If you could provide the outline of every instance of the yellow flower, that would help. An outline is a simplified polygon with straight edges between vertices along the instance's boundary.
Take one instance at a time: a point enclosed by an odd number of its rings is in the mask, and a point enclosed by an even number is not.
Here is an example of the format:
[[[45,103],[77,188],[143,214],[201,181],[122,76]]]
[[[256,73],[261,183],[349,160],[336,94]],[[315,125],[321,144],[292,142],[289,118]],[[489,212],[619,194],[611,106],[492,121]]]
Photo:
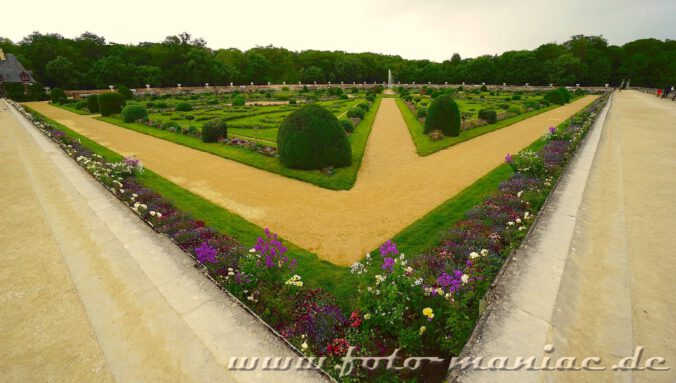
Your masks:
[[[419,330],[419,335],[422,335],[426,330],[426,326],[421,326]]]
[[[428,319],[432,320],[430,319],[434,318],[434,314],[432,308],[428,307],[422,310],[423,315],[425,315]]]

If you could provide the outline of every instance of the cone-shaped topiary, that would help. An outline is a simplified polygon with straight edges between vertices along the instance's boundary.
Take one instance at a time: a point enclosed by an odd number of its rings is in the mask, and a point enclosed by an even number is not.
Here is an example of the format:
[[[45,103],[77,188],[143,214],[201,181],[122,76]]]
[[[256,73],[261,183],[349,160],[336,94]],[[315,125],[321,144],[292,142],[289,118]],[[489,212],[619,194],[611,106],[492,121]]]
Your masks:
[[[119,93],[115,92],[106,92],[108,93],[103,93],[98,96],[99,110],[102,116],[111,116],[109,115],[120,113],[122,109],[126,104],[124,96]]]
[[[351,148],[344,129],[334,115],[323,107],[316,104],[310,104],[288,115],[283,121],[278,132],[277,143],[281,163],[288,168],[307,169],[320,169],[328,167],[343,167],[351,165],[352,155]]]
[[[98,99],[98,95],[92,95],[87,98],[87,109],[88,109],[90,113],[98,113],[99,111]]]
[[[115,86],[115,91],[121,94],[125,97],[124,98],[128,100],[133,98],[133,94],[129,88],[126,86],[121,84]]]
[[[489,124],[494,124],[497,120],[497,114],[495,110],[487,109],[481,109],[478,113],[478,118],[485,121]]]
[[[424,132],[426,134],[439,129],[445,136],[458,136],[460,132],[460,112],[457,103],[448,95],[442,95],[433,100],[427,111],[427,117],[425,121]]]

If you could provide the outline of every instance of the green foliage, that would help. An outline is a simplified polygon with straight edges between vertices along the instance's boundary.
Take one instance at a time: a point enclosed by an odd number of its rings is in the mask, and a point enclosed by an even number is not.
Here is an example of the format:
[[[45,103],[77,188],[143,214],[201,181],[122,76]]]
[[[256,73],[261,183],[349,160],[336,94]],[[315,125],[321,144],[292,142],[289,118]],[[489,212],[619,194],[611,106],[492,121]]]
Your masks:
[[[480,91],[483,92],[487,92],[488,90],[488,89],[486,85],[482,85],[480,88]]]
[[[560,90],[556,89],[557,90],[552,90],[547,92],[544,97],[544,100],[552,104],[562,105],[565,103],[565,99],[563,94]]]
[[[366,99],[370,102],[374,102],[375,100],[375,95],[371,93],[366,95]]]
[[[239,95],[232,98],[232,106],[244,106],[246,103],[245,99],[243,96]]]
[[[519,115],[522,113],[522,109],[520,107],[516,106],[512,106],[506,111],[509,113],[516,114],[514,115]]]
[[[52,103],[58,104],[62,104],[67,101],[67,97],[65,93],[62,89],[58,88],[55,88],[51,90],[50,95],[50,99]]]
[[[583,89],[579,88],[577,88],[574,93],[577,97],[585,95],[586,93]]]
[[[363,109],[367,113],[370,107],[368,102],[362,102],[358,104],[357,107]]]
[[[108,116],[120,113],[122,109],[126,104],[124,96],[117,92],[107,92],[98,95],[99,111],[102,116]]]
[[[478,118],[485,121],[489,124],[494,124],[497,120],[497,114],[495,110],[489,109],[483,109],[478,112]]]
[[[346,133],[352,133],[354,130],[354,126],[351,121],[345,119],[341,119],[340,122],[341,125]]]
[[[122,94],[124,97],[124,98],[128,100],[133,98],[133,94],[127,86],[123,85],[119,85],[115,86],[115,91],[118,93]]]
[[[348,110],[347,115],[349,118],[356,118],[363,119],[365,115],[365,113],[364,109],[358,107],[356,108],[350,108],[352,109]]]
[[[175,109],[176,111],[180,111],[183,112],[188,111],[192,111],[193,109],[192,105],[188,102],[184,101],[180,101],[176,104]]]
[[[521,95],[514,95],[513,97],[512,95],[512,100],[516,101],[521,100]]]
[[[221,119],[213,119],[215,120],[210,120],[204,123],[202,127],[202,142],[216,142],[220,139],[227,138],[227,124],[225,120]]]
[[[433,101],[428,109],[424,129],[424,133],[427,134],[435,130],[439,130],[445,134],[443,135],[454,137],[460,135],[460,112],[457,104],[449,95],[444,95],[438,97]]]
[[[333,114],[326,109],[316,104],[309,104],[289,114],[283,121],[278,131],[277,144],[281,163],[287,168],[308,169],[320,169],[332,166],[337,168],[348,166],[352,163],[352,151],[344,129]]]
[[[148,114],[146,108],[140,105],[135,104],[133,105],[128,105],[123,108],[121,112],[124,122],[132,122],[136,121],[140,119],[147,118]]]
[[[427,108],[423,107],[421,109],[420,107],[417,111],[416,117],[419,119],[421,118],[425,118],[427,115]]]
[[[87,109],[92,113],[98,113],[99,111],[99,106],[98,95],[94,94],[87,97]]]
[[[297,100],[295,99],[289,99],[289,104],[291,105],[295,105],[297,104]]]
[[[206,103],[209,105],[214,105],[218,104],[218,100],[213,98],[209,99],[208,99]]]
[[[557,89],[561,93],[563,97],[564,103],[569,103],[571,98],[571,95],[569,91],[565,87],[561,87]]]

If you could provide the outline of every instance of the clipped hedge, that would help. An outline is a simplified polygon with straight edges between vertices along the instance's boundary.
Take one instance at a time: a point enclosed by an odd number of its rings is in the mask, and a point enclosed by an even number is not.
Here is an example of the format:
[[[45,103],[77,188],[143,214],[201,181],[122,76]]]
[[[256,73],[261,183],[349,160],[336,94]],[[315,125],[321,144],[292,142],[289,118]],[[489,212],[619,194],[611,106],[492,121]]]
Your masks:
[[[123,108],[121,112],[124,122],[128,122],[127,123],[136,121],[140,119],[147,118],[148,114],[146,108],[140,105],[128,105]]]
[[[278,131],[277,141],[280,160],[284,167],[310,170],[331,167],[341,167],[350,166],[352,159],[352,151],[345,130],[337,118],[327,109],[316,104],[309,104],[295,111],[285,117]]]
[[[489,109],[483,109],[478,112],[478,118],[485,121],[489,124],[494,124],[497,120],[497,113],[495,110]]]
[[[111,116],[109,115],[120,113],[122,109],[126,104],[126,100],[122,94],[115,92],[106,92],[108,93],[103,93],[98,96],[99,111],[102,116]]]
[[[216,142],[220,139],[227,138],[227,124],[225,120],[219,118],[219,119],[210,120],[204,123],[202,127],[201,137],[203,142],[208,143],[212,142]]]
[[[176,104],[175,109],[177,111],[185,112],[187,111],[191,111],[193,110],[192,106],[189,102],[183,101],[181,101]]]
[[[460,133],[460,112],[457,103],[448,95],[442,95],[433,100],[427,111],[427,117],[425,122],[424,131],[427,134],[435,130],[440,130],[445,136],[458,136]]]
[[[99,111],[99,106],[98,95],[92,95],[88,97],[87,98],[87,109],[88,109],[90,113],[98,113]]]

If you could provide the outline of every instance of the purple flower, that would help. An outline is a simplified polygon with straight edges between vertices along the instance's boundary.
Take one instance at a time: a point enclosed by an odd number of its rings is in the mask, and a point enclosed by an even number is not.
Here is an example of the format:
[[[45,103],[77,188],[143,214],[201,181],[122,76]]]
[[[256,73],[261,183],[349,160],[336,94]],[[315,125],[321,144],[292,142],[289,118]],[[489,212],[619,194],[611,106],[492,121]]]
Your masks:
[[[387,255],[391,254],[395,255],[399,254],[398,250],[395,243],[390,240],[387,240],[380,248],[380,255],[384,257]]]
[[[218,262],[216,258],[218,252],[215,248],[211,247],[207,242],[203,242],[200,246],[195,249],[195,253],[199,261],[203,263],[216,263]]]
[[[287,248],[282,245],[276,234],[271,233],[267,227],[265,230],[265,238],[259,237],[254,248],[264,259],[264,265],[268,268],[277,267],[281,268],[285,265],[290,268],[294,268],[296,264],[295,260],[289,261],[288,257],[284,255],[287,251]]]
[[[554,134],[556,133],[556,128],[554,127],[549,127],[549,133],[553,135]]]
[[[393,271],[393,267],[395,263],[395,261],[394,259],[390,257],[386,257],[384,260],[382,267],[383,270],[392,271]]]
[[[512,161],[512,156],[508,153],[505,157],[505,163],[511,163]]]

